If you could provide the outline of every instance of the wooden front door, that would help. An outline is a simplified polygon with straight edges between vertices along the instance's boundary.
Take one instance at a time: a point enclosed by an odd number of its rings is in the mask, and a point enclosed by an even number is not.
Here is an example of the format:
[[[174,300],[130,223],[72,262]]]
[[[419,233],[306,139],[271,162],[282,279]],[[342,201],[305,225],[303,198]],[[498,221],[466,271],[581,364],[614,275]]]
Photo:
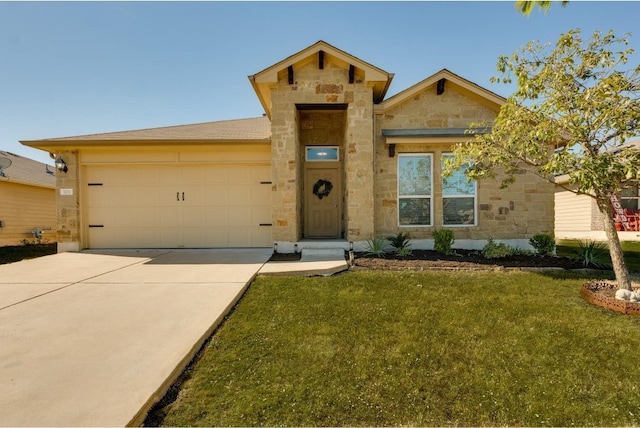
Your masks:
[[[340,177],[340,171],[338,166],[319,166],[313,165],[313,167],[307,167],[305,171],[304,193],[305,209],[305,238],[340,238],[342,230],[341,214],[342,198],[342,189]]]

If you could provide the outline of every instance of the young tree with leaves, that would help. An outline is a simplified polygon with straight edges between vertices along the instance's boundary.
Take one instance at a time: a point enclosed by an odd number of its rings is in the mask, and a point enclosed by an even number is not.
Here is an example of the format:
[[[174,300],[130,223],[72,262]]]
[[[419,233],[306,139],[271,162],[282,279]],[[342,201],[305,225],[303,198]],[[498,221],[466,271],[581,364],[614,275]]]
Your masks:
[[[596,31],[589,40],[584,42],[578,29],[562,35],[554,46],[531,42],[512,55],[499,57],[498,70],[503,76],[492,78],[492,82],[517,83],[518,88],[502,107],[488,134],[476,134],[475,140],[457,145],[454,151],[454,161],[448,164],[447,170],[451,171],[463,165],[468,164],[467,176],[474,179],[494,178],[499,170],[505,187],[513,182],[517,173],[528,170],[551,182],[561,175],[566,175],[568,182],[565,188],[579,195],[587,195],[594,198],[603,217],[615,275],[620,288],[632,289],[615,224],[611,197],[640,184],[640,151],[623,146],[627,138],[638,135],[640,128],[640,65],[626,66],[632,52],[626,37],[618,38],[611,31],[605,34]]]

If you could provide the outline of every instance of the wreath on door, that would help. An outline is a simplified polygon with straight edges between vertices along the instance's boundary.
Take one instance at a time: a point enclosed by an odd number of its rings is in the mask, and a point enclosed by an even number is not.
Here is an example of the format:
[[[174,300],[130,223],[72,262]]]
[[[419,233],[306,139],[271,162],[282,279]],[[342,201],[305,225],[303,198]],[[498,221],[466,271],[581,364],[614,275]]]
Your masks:
[[[334,185],[328,180],[320,179],[314,184],[313,189],[313,194],[317,196],[319,199],[323,199],[325,197],[329,195]]]

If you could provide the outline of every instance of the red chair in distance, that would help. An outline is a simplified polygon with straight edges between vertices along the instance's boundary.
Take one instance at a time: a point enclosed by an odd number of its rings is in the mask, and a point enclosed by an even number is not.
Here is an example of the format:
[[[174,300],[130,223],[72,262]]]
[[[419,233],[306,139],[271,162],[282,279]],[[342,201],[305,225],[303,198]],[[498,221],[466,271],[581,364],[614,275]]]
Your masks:
[[[640,215],[636,212],[625,207],[624,212],[625,216],[627,217],[627,221],[629,225],[631,230],[635,231],[639,231],[640,229]]]

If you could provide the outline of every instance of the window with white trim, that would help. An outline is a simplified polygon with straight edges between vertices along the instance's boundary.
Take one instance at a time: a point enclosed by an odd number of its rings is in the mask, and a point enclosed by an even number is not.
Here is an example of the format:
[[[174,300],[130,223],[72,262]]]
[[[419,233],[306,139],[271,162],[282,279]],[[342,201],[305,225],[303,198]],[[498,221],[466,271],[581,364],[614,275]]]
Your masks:
[[[454,172],[450,177],[442,177],[442,195],[443,217],[443,226],[473,226],[477,224],[476,214],[477,184],[475,180],[468,181],[465,174],[466,168],[464,167]],[[442,168],[444,169],[445,160],[454,158],[452,154],[442,154]]]
[[[626,189],[621,192],[620,197],[620,202],[622,207],[634,211],[640,210],[640,189],[637,185],[636,187],[630,189]]]
[[[433,180],[432,173],[432,154],[398,154],[398,217],[400,226],[432,226],[432,212],[433,208],[432,199],[432,184]]]

